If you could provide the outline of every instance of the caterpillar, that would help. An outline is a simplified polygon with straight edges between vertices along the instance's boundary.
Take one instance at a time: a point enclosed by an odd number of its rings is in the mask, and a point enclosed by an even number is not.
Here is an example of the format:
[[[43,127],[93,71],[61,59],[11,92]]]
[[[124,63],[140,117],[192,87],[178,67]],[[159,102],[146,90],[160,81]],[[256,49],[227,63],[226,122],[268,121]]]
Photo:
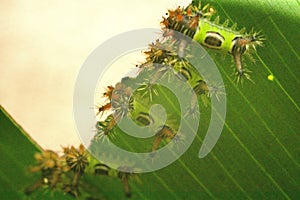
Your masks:
[[[242,56],[252,50],[256,51],[256,46],[262,46],[263,37],[257,32],[244,33],[246,32],[244,30],[236,31],[236,23],[231,28],[227,28],[228,20],[221,25],[219,23],[219,17],[216,17],[214,22],[210,21],[210,17],[214,14],[215,10],[210,8],[209,4],[205,5],[202,9],[200,4],[197,6],[192,4],[191,4],[185,8],[178,7],[177,9],[168,11],[167,18],[163,17],[163,21],[161,23],[163,26],[164,34],[165,38],[171,36],[180,41],[182,37],[178,32],[191,38],[206,48],[227,52],[232,55],[235,65],[238,82],[242,76],[243,76],[250,80],[249,70],[244,69],[242,65]],[[178,55],[182,55],[182,52],[187,44],[184,42],[179,43],[181,47],[179,50]]]

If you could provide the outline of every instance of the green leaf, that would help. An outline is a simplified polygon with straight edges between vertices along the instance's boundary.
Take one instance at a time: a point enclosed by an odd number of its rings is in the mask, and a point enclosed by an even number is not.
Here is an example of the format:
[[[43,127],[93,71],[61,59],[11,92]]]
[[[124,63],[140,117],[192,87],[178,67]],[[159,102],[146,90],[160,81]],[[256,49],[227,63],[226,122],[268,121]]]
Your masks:
[[[227,115],[224,129],[218,142],[212,151],[205,158],[199,159],[198,154],[207,128],[204,124],[209,123],[210,115],[210,109],[202,108],[200,128],[194,141],[186,153],[175,162],[167,167],[154,172],[142,174],[140,177],[142,184],[130,182],[133,192],[132,199],[209,199],[213,198],[224,199],[297,199],[300,192],[300,166],[299,132],[300,128],[299,101],[299,79],[300,73],[299,66],[300,38],[298,32],[300,17],[299,11],[300,4],[298,0],[273,1],[267,0],[239,1],[235,0],[225,1],[204,1],[212,5],[220,16],[221,22],[229,19],[231,23],[237,22],[240,29],[244,26],[248,29],[261,30],[266,40],[263,47],[258,48],[255,56],[256,64],[246,59],[245,63],[252,72],[251,77],[255,84],[245,81],[243,85],[238,85],[233,81],[232,70],[232,59],[229,55],[224,59],[222,55],[209,51],[213,57],[222,75],[225,84],[227,96]],[[0,150],[1,154],[0,167],[0,199],[27,199],[23,192],[26,186],[34,182],[38,176],[27,173],[27,167],[34,163],[33,153],[41,150],[1,107],[0,118],[1,123],[0,136]],[[120,199],[124,197],[121,184],[107,177],[83,176],[84,192],[95,193],[107,199]],[[151,149],[153,140],[140,141],[136,144],[134,139],[122,134],[117,134],[114,142],[123,148],[134,151],[147,151]],[[31,198],[56,199],[67,199],[72,197],[56,192],[37,191]],[[157,101],[162,100],[168,109],[176,107],[176,102],[165,90]],[[275,75],[273,81],[266,79],[269,74]],[[97,187],[88,187],[97,185],[99,179],[104,183]]]

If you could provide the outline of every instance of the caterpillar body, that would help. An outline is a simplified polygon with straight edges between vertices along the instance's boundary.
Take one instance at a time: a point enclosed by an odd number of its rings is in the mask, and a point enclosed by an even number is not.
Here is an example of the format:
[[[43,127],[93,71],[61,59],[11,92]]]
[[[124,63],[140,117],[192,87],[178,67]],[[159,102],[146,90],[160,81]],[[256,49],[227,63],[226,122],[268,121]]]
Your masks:
[[[169,10],[167,18],[163,18],[162,24],[164,27],[164,36],[171,36],[178,40],[182,39],[176,31],[187,36],[198,42],[202,45],[210,49],[219,50],[226,52],[232,55],[235,63],[236,69],[236,75],[238,76],[238,80],[243,76],[250,80],[251,80],[247,70],[243,69],[242,64],[242,56],[247,53],[251,50],[256,50],[256,46],[261,46],[263,38],[256,32],[248,33],[244,33],[244,30],[238,31],[235,30],[237,24],[235,24],[230,28],[227,27],[229,21],[225,21],[223,25],[218,25],[219,17],[216,18],[214,22],[210,21],[210,17],[215,11],[207,5],[203,7],[191,4],[186,8],[178,8],[174,10]]]

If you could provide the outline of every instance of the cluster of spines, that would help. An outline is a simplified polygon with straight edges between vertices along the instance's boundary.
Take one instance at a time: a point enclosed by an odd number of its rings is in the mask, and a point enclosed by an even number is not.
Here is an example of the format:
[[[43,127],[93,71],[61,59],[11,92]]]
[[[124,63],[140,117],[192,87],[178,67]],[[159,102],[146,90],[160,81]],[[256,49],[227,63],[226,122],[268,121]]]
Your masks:
[[[52,190],[56,189],[62,191],[71,195],[76,198],[80,196],[80,179],[83,174],[87,173],[99,175],[104,175],[109,176],[115,178],[119,178],[122,182],[124,186],[125,195],[130,198],[131,192],[129,184],[129,180],[131,177],[135,178],[139,181],[137,174],[129,171],[130,167],[125,165],[117,167],[119,169],[113,169],[106,165],[102,163],[98,163],[94,164],[95,160],[91,157],[82,144],[78,148],[72,147],[63,147],[63,154],[59,155],[58,153],[51,150],[45,150],[41,152],[34,155],[36,162],[35,166],[30,167],[30,172],[34,173],[41,172],[41,177],[37,181],[25,189],[25,194],[29,195],[36,190],[40,188],[48,188]],[[127,172],[123,172],[125,167]]]
[[[37,160],[37,165],[33,167],[30,168],[30,171],[34,173],[35,172],[40,172],[42,176],[35,183],[30,186],[26,188],[25,192],[28,196],[30,194],[37,189],[43,186],[43,185],[47,185],[51,188],[55,188],[58,183],[60,182],[62,174],[67,171],[68,171],[68,168],[63,164],[62,160],[56,152],[50,150],[46,150],[41,153],[37,153],[34,155],[36,162]]]
[[[88,156],[86,151],[82,144],[78,149],[72,146],[63,148],[63,155],[61,156],[57,153],[51,150],[46,150],[40,153],[36,153],[35,157],[37,164],[36,166],[30,168],[30,172],[41,172],[41,178],[39,179],[33,184],[27,188],[26,187],[25,193],[28,194],[39,188],[44,186],[48,186],[52,189],[59,188],[75,197],[79,196],[78,184],[81,176],[85,171],[88,164]],[[71,173],[73,175],[66,175]],[[73,178],[68,178],[71,176]]]
[[[180,35],[176,34],[176,31],[191,38],[193,38],[194,35],[197,30],[199,22],[201,18],[207,18],[209,19],[215,12],[215,10],[207,4],[203,8],[200,3],[197,7],[193,3],[191,4],[185,8],[181,7],[178,7],[174,10],[168,10],[168,13],[165,13],[169,16],[167,18],[163,17],[163,21],[161,23],[163,26],[163,31],[164,31],[163,35],[166,37],[171,36],[175,39],[181,39]]]
[[[103,114],[105,111],[109,111],[112,113],[103,121],[98,121],[96,125],[97,133],[95,136],[96,139],[102,138],[107,138],[108,135],[115,132],[113,130],[118,121],[122,119],[125,116],[130,113],[130,112],[133,108],[133,98],[131,94],[132,93],[131,88],[132,87],[128,86],[124,83],[118,83],[114,86],[116,87],[111,86],[107,86],[106,90],[103,94],[103,97],[106,98],[107,103],[103,106],[99,107],[98,110],[97,115],[101,113]]]

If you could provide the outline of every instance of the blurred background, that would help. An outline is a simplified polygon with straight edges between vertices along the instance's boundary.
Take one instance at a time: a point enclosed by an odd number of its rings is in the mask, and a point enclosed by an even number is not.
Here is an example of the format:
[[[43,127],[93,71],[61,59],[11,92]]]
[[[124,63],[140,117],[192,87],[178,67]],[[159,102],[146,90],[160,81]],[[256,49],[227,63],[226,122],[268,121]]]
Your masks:
[[[0,103],[25,130],[35,140],[44,148],[61,150],[61,146],[73,145],[77,146],[80,142],[73,119],[72,103],[74,85],[81,66],[92,51],[108,39],[123,32],[141,28],[160,28],[160,22],[167,9],[175,8],[180,5],[185,7],[191,1],[181,0],[158,0],[148,1],[130,0],[98,1],[94,0],[84,1],[73,1],[69,0],[63,1],[16,0],[12,1],[2,0],[0,4],[0,61],[1,65],[0,70],[1,77],[0,82]],[[123,67],[134,68],[143,57],[139,51],[137,57],[133,55],[116,63]],[[114,77],[108,74],[98,87],[100,95],[105,86],[115,84],[123,74],[119,77],[114,73]]]

